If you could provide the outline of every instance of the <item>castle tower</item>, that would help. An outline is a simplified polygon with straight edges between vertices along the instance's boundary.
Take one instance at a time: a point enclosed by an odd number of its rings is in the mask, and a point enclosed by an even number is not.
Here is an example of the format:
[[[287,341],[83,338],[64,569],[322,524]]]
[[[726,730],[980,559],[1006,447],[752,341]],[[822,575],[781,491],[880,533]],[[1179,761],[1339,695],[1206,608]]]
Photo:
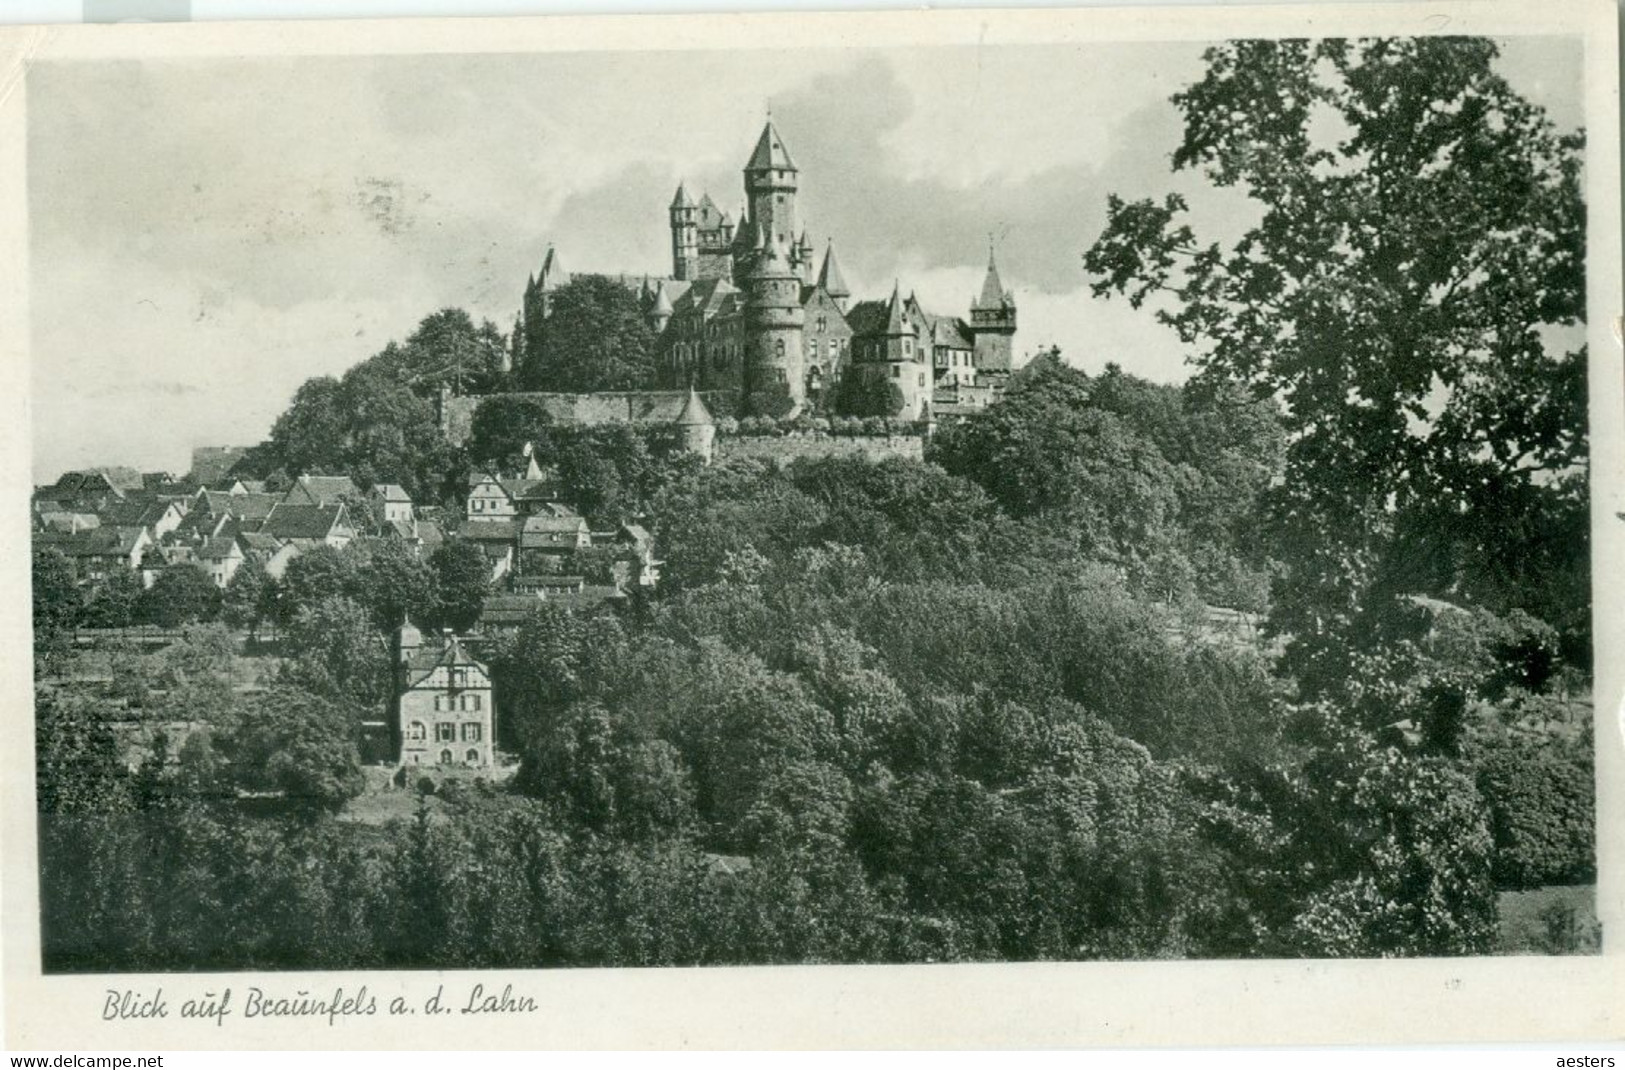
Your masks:
[[[803,338],[805,315],[800,299],[801,283],[783,244],[772,241],[756,259],[746,280],[745,311],[746,360],[744,388],[747,394],[772,388],[776,384],[786,390],[797,412],[805,401]]]
[[[851,295],[837,261],[832,241],[827,246],[825,255],[817,282],[834,301],[838,309],[844,314],[847,309],[847,302]]]
[[[673,257],[673,277],[678,280],[692,280],[698,278],[699,260],[699,246],[696,214],[697,206],[688,194],[684,185],[680,183],[669,209]]]
[[[673,313],[673,307],[666,293],[663,282],[657,284],[649,314],[650,326],[657,334],[663,333],[669,323]]]
[[[1012,338],[1018,326],[1014,296],[1003,288],[990,245],[988,268],[980,295],[972,303],[969,327],[973,338],[974,349],[973,362],[978,372],[1009,373],[1012,366]]]
[[[755,148],[744,169],[745,187],[751,220],[757,228],[763,246],[781,245],[788,247],[793,244],[799,231],[796,209],[796,195],[798,187],[798,170],[770,120],[765,126]]]
[[[877,339],[878,351],[871,357],[863,374],[888,379],[896,385],[902,398],[902,405],[897,415],[901,420],[916,420],[929,411],[931,384],[928,347],[921,345],[915,325],[908,313],[908,302],[901,297],[900,288],[894,281],[894,289],[887,306],[887,320]]]
[[[705,464],[709,464],[713,456],[716,427],[710,413],[691,384],[683,407],[676,421],[678,434],[685,450],[700,457]]]

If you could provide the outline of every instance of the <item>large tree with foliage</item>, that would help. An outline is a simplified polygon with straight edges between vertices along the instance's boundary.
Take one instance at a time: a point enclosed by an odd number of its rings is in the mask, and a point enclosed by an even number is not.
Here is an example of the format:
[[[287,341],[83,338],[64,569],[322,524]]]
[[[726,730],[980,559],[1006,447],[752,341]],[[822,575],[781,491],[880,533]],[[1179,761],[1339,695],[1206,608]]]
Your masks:
[[[1274,494],[1277,546],[1291,569],[1277,593],[1278,625],[1295,637],[1296,666],[1308,679],[1340,671],[1325,665],[1355,637],[1381,630],[1395,593],[1422,592],[1482,600],[1498,610],[1520,605],[1576,631],[1586,620],[1584,350],[1560,352],[1584,316],[1584,207],[1581,195],[1581,135],[1561,132],[1496,72],[1496,45],[1480,38],[1236,41],[1209,49],[1205,77],[1173,98],[1186,124],[1172,163],[1252,201],[1258,221],[1229,246],[1200,241],[1183,197],[1110,202],[1107,227],[1084,258],[1099,294],[1123,294],[1137,307],[1148,302],[1190,348],[1205,383],[1234,382],[1283,401],[1291,439],[1285,483]]]
[[[212,620],[218,614],[222,600],[221,591],[203,569],[193,565],[177,565],[161,572],[152,586],[144,592],[138,604],[138,617],[144,622],[171,629],[191,622]]]
[[[508,343],[497,326],[488,319],[477,326],[467,312],[456,308],[444,308],[424,318],[403,345],[391,344],[372,360],[420,397],[434,397],[443,386],[459,393],[482,393],[498,389],[505,385],[505,365]]]
[[[579,275],[553,293],[550,314],[540,327],[540,351],[528,350],[522,378],[528,389],[569,392],[641,389],[649,387],[654,375],[654,336],[635,293],[615,280],[596,275]]]

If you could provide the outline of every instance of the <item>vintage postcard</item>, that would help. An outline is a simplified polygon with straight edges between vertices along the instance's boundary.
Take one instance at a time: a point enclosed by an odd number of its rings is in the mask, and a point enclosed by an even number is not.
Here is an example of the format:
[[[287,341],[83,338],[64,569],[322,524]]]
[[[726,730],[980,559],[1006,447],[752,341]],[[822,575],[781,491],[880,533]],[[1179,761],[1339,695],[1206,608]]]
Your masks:
[[[1619,1039],[1624,1033],[1620,556],[1625,553],[1617,12],[1599,2],[539,18],[41,28],[0,31],[0,311],[7,441],[6,674],[20,712],[3,756],[6,1043],[24,1049],[1460,1044]]]

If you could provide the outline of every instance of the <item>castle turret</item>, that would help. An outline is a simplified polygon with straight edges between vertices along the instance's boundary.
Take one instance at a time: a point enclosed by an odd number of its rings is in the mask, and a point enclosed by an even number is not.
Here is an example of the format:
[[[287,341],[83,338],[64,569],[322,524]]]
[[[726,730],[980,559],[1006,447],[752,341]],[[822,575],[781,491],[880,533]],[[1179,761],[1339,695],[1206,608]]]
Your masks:
[[[908,312],[909,302],[902,298],[899,286],[896,282],[886,310],[886,322],[881,332],[879,361],[869,367],[867,374],[885,377],[896,385],[903,401],[897,416],[905,420],[919,420],[929,404],[931,375],[928,365],[929,357],[928,347],[920,345],[915,324]]]
[[[707,407],[691,385],[683,407],[676,421],[677,430],[684,450],[701,458],[704,463],[709,464],[713,457],[715,433],[715,424]]]
[[[831,242],[827,246],[825,255],[818,279],[818,283],[835,302],[838,309],[844,314],[847,309],[847,302],[851,295],[840,268]]]
[[[813,282],[815,266],[815,260],[814,249],[804,229],[797,243],[794,255],[794,262],[802,282],[809,285]]]
[[[673,307],[666,293],[664,283],[657,283],[649,313],[650,326],[658,334],[664,331],[669,323],[673,313]]]
[[[997,268],[993,251],[990,246],[988,266],[981,292],[972,304],[969,327],[974,343],[974,366],[978,372],[1009,373],[1012,366],[1012,339],[1017,327],[1016,307],[1013,295],[1004,289]]]
[[[776,244],[788,247],[794,243],[798,232],[796,202],[798,183],[798,170],[773,124],[768,121],[744,170],[745,185],[751,220],[760,232],[760,240],[766,247]]]
[[[746,281],[745,324],[747,355],[744,386],[747,395],[782,389],[790,398],[795,412],[805,400],[803,333],[805,315],[800,298],[801,282],[782,243],[772,242],[757,256]]]
[[[692,280],[698,278],[699,258],[699,241],[696,215],[697,207],[681,182],[669,209],[673,257],[673,277],[678,280]]]
[[[422,635],[419,629],[414,626],[408,617],[404,619],[397,633],[397,659],[403,665],[409,661],[413,653],[422,646]]]

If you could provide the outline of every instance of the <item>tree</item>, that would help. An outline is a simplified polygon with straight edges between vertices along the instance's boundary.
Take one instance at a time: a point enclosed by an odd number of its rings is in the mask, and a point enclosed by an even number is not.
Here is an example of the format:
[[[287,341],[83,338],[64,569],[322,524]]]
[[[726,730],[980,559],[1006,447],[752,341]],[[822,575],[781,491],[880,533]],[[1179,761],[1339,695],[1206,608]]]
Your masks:
[[[166,569],[160,573],[153,585],[144,592],[139,602],[138,617],[145,622],[164,628],[174,628],[187,623],[213,620],[218,613],[221,603],[221,592],[207,572],[193,565],[178,565]]]
[[[279,585],[278,609],[282,623],[288,624],[301,612],[331,598],[344,597],[358,602],[366,596],[357,569],[357,556],[340,549],[321,544],[301,553],[288,563]]]
[[[359,761],[353,715],[332,700],[295,687],[280,686],[255,699],[232,733],[227,746],[238,785],[248,791],[281,792],[291,803],[310,811],[334,810],[361,792],[364,782]]]
[[[344,596],[330,596],[299,610],[287,625],[287,641],[295,657],[284,670],[290,680],[306,691],[374,715],[381,712],[392,690],[390,649],[363,606]]]
[[[140,573],[136,570],[120,568],[111,572],[97,588],[85,610],[85,622],[93,627],[122,629],[134,623],[144,587]]]
[[[523,372],[524,384],[532,390],[575,392],[645,389],[654,378],[654,336],[634,291],[614,280],[596,275],[578,275],[552,293],[550,314],[541,325],[541,351],[527,347],[527,365]]]
[[[497,326],[488,320],[477,326],[466,311],[448,307],[431,314],[421,321],[403,346],[391,346],[374,359],[387,368],[394,377],[420,397],[433,398],[443,386],[457,393],[482,393],[499,389],[504,383],[504,366],[507,343]]]
[[[515,471],[524,465],[524,448],[531,444],[540,457],[550,456],[556,427],[544,401],[520,394],[503,394],[482,399],[474,411],[470,436],[465,447],[469,457],[476,466],[487,466],[503,472]]]
[[[307,380],[297,391],[292,402],[274,424],[265,449],[256,451],[253,465],[262,477],[274,472],[346,474],[363,486],[378,482],[400,483],[417,499],[435,498],[452,471],[452,450],[441,433],[433,401],[417,395],[395,375],[397,359],[388,351],[349,369],[340,380],[324,377]]]
[[[478,544],[468,540],[454,539],[445,542],[430,555],[429,565],[432,575],[434,608],[431,623],[461,632],[472,628],[478,619],[491,584],[491,567]]]
[[[1581,190],[1581,135],[1558,133],[1541,109],[1518,96],[1495,71],[1496,45],[1478,38],[1417,37],[1404,39],[1239,41],[1209,48],[1204,79],[1173,97],[1186,121],[1174,168],[1197,169],[1215,186],[1233,188],[1256,203],[1261,218],[1229,248],[1199,242],[1182,198],[1109,202],[1107,227],[1084,258],[1098,294],[1124,294],[1136,308],[1148,302],[1189,347],[1206,383],[1232,382],[1282,401],[1291,440],[1284,484],[1272,495],[1278,547],[1290,570],[1277,596],[1276,626],[1292,635],[1295,663],[1330,655],[1368,625],[1362,611],[1397,594],[1467,592],[1501,611],[1519,604],[1575,630],[1586,628],[1584,351],[1552,352],[1547,337],[1563,338],[1584,318],[1584,209]]]
[[[1178,517],[1178,472],[1150,438],[1137,432],[1124,418],[1091,404],[1092,385],[1088,375],[1046,355],[1025,367],[1002,398],[979,419],[942,434],[931,457],[950,472],[977,481],[1016,517],[1039,516],[1065,521],[1077,531],[1082,547],[1117,561],[1151,553],[1170,539]]]
[[[1223,846],[1228,856],[1221,879],[1237,891],[1242,908],[1228,925],[1213,924],[1206,936],[1210,952],[1324,957],[1483,954],[1495,936],[1496,902],[1492,877],[1493,841],[1484,803],[1469,777],[1447,760],[1380,745],[1370,733],[1348,727],[1345,714],[1324,707],[1305,710],[1297,728],[1310,746],[1302,762],[1275,763],[1208,780],[1197,792],[1211,795],[1200,811],[1204,833]]]
[[[437,609],[433,569],[411,547],[396,539],[353,540],[344,550],[355,562],[356,586],[374,627],[382,633],[394,632],[408,616],[427,621]]]
[[[39,651],[53,650],[62,645],[64,634],[78,624],[82,609],[82,600],[72,562],[54,547],[34,551],[32,559],[32,606],[35,647]]]
[[[274,581],[266,572],[258,557],[251,557],[239,566],[228,583],[224,596],[221,617],[231,627],[246,629],[252,637],[257,635],[257,630],[272,604],[271,592]]]
[[[835,407],[840,414],[853,417],[892,417],[901,412],[904,402],[902,393],[896,382],[877,373],[867,373],[863,368],[852,368],[842,379],[837,389]]]

